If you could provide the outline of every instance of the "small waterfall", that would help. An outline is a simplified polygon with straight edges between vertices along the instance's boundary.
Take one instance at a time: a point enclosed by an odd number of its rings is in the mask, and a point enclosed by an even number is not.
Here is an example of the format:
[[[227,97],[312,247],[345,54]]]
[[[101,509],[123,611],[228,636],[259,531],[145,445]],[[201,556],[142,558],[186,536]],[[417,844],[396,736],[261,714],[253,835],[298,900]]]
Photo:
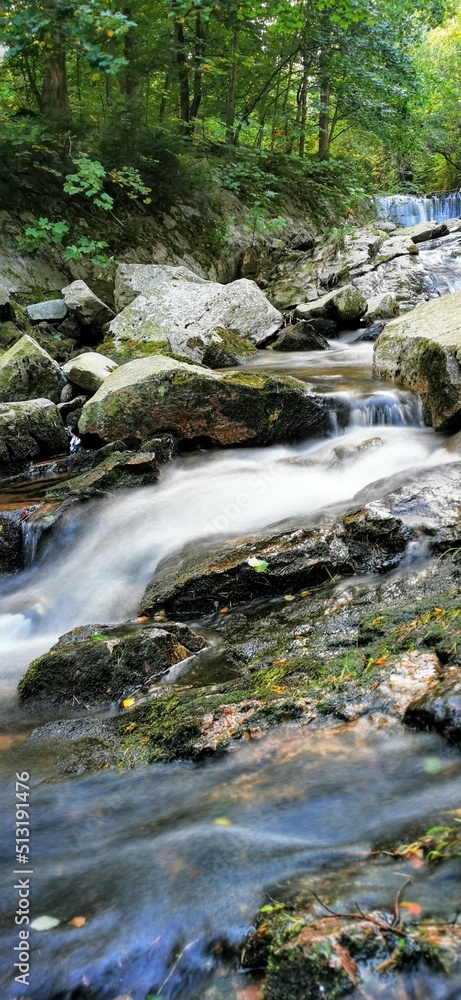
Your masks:
[[[461,192],[453,192],[449,194],[425,196],[397,195],[385,196],[380,196],[375,199],[378,215],[406,227],[429,221],[443,222],[461,215]]]
[[[42,537],[53,525],[59,516],[56,512],[57,504],[44,504],[30,513],[28,517],[23,520],[22,524],[23,544],[22,548],[23,552],[23,563],[24,567],[29,567],[35,562]]]
[[[336,421],[344,430],[356,427],[425,427],[421,400],[411,392],[397,392],[375,393],[365,398],[359,398],[348,393],[342,393],[330,398],[330,404],[334,409]]]

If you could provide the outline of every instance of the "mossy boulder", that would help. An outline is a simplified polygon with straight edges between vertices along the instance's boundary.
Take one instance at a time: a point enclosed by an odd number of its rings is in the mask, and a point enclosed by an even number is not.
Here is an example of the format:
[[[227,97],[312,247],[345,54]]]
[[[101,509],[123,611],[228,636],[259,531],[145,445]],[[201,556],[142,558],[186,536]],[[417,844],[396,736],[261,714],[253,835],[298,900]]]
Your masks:
[[[109,702],[118,698],[129,689],[147,686],[157,680],[173,666],[208,646],[207,641],[186,626],[178,623],[147,624],[127,623],[119,626],[93,625],[83,626],[63,635],[49,652],[32,662],[17,688],[21,701],[71,702]]]
[[[109,375],[117,367],[117,363],[99,353],[93,352],[86,352],[72,359],[63,365],[62,369],[69,381],[79,388],[91,395],[95,393]]]
[[[68,451],[69,443],[67,434],[56,407],[49,399],[36,399],[28,401],[8,404],[0,404],[0,474],[8,475],[22,468],[31,461],[41,458],[45,458]]]
[[[143,290],[129,302],[109,325],[109,336],[119,352],[127,344],[158,344],[158,352],[183,357],[201,363],[207,350],[214,345],[221,350],[220,365],[232,366],[244,359],[253,345],[257,346],[269,338],[282,324],[283,318],[253,281],[241,279],[226,285],[200,278],[183,267],[148,265],[124,265],[122,273],[118,272],[117,301],[123,302],[130,298],[130,291]],[[230,352],[228,341],[230,333],[234,337]],[[239,337],[244,341],[240,347]]]
[[[142,439],[151,434],[172,433],[178,440],[192,440],[203,437],[220,444],[263,444],[277,441],[299,439],[324,430],[327,425],[327,414],[321,398],[313,395],[304,384],[289,377],[241,372],[217,373],[195,365],[184,364],[160,355],[135,360],[115,370],[84,407],[79,423],[79,432],[84,435],[96,435],[104,441],[123,439]]]
[[[374,344],[374,373],[384,378],[397,380],[421,396],[426,419],[437,430],[457,430],[461,425],[461,290],[420,306],[412,312],[390,322]]]
[[[362,294],[350,283],[341,288],[328,293],[317,300],[298,305],[296,311],[296,318],[303,320],[310,320],[318,318],[334,320],[338,326],[346,326],[352,322],[360,320],[367,310],[367,304]]]
[[[59,402],[61,393],[65,380],[60,367],[54,359],[32,338],[26,334],[3,354],[0,360],[0,402],[16,402],[41,398],[47,398],[55,402]]]

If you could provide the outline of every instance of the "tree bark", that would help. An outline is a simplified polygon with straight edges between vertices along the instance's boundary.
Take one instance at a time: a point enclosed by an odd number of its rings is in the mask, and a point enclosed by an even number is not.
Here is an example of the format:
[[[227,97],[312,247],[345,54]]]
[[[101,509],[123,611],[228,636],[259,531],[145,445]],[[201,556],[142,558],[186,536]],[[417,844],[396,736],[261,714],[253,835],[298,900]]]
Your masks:
[[[125,70],[125,94],[128,101],[133,101],[136,96],[136,86],[137,82],[134,62],[135,52],[135,44],[134,29],[130,28],[124,36],[124,57],[127,64]],[[123,13],[128,20],[132,20],[132,7],[128,5],[124,7]]]
[[[42,85],[41,104],[44,113],[56,118],[68,120],[71,116],[68,91],[65,50],[63,37],[56,31],[50,38],[50,44],[45,56],[46,62]]]
[[[305,52],[303,54],[303,67],[302,78],[298,96],[300,123],[299,144],[298,151],[300,159],[304,159],[306,132],[307,110],[308,75],[310,64]]]
[[[327,160],[329,157],[329,147],[330,143],[329,124],[330,100],[330,83],[328,77],[322,77],[320,84],[320,105],[319,128],[319,141],[318,152],[320,160]]]
[[[203,62],[205,50],[205,31],[199,11],[196,16],[195,29],[194,60],[193,96],[189,112],[189,120],[192,121],[197,117],[202,97]]]
[[[180,112],[180,118],[183,124],[181,131],[190,132],[190,96],[188,72],[186,62],[186,47],[183,26],[181,22],[177,20],[174,25],[174,38],[178,71]]]
[[[166,112],[171,74],[170,66],[165,72],[165,78],[162,92],[159,110],[159,123],[163,123]]]
[[[226,114],[226,143],[231,146],[235,141],[235,131],[234,127],[235,113],[235,106],[237,89],[238,71],[238,56],[240,33],[239,27],[235,25],[233,33],[232,58],[227,97]]]

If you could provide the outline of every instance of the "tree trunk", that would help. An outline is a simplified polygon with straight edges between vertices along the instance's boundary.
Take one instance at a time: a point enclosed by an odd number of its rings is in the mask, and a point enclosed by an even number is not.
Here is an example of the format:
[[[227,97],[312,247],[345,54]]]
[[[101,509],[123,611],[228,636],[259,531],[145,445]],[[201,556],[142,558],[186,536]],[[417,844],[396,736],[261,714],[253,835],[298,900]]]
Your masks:
[[[71,116],[68,91],[64,42],[62,36],[56,32],[50,37],[50,45],[45,54],[46,64],[43,79],[41,101],[43,112],[55,118],[64,119],[70,119]]]
[[[328,77],[323,77],[320,83],[320,106],[319,129],[319,142],[318,151],[320,159],[325,160],[329,159],[329,147],[330,143],[329,124],[330,100],[330,85]]]
[[[186,48],[183,27],[181,21],[175,21],[174,28],[174,38],[178,71],[179,90],[180,116],[182,123],[182,131],[188,133],[190,130],[190,97],[188,72],[186,62]]]
[[[300,123],[299,146],[298,150],[300,159],[304,158],[305,148],[307,113],[307,102],[308,82],[309,62],[305,53],[303,53],[303,70],[301,83],[298,96]]]
[[[189,113],[189,120],[192,121],[197,117],[202,97],[203,62],[205,49],[205,32],[199,11],[196,16],[195,31],[194,58],[193,97]]]
[[[229,146],[235,143],[235,131],[234,127],[236,95],[237,91],[238,67],[238,56],[240,33],[239,27],[235,25],[233,34],[232,59],[227,96],[226,115],[226,142]]]

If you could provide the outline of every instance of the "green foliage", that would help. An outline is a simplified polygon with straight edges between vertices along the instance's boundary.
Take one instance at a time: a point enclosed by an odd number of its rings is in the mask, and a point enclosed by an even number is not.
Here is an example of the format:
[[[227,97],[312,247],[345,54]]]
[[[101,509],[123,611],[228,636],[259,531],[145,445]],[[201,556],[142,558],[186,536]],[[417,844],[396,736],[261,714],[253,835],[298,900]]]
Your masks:
[[[64,237],[69,230],[68,224],[63,220],[53,223],[46,217],[40,217],[36,226],[26,226],[23,237],[19,245],[19,249],[32,253],[47,246],[57,246],[61,245]]]
[[[70,244],[66,246],[63,253],[64,259],[68,261],[72,260],[78,262],[85,258],[89,258],[94,264],[105,267],[110,265],[113,261],[113,257],[108,256],[104,252],[108,245],[107,241],[90,239],[81,235],[74,244]]]
[[[80,153],[75,159],[76,173],[67,175],[63,190],[70,195],[77,195],[82,194],[89,198],[96,206],[107,211],[113,208],[113,198],[102,190],[106,177],[106,171],[99,161],[92,160],[88,154]]]

